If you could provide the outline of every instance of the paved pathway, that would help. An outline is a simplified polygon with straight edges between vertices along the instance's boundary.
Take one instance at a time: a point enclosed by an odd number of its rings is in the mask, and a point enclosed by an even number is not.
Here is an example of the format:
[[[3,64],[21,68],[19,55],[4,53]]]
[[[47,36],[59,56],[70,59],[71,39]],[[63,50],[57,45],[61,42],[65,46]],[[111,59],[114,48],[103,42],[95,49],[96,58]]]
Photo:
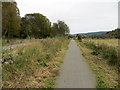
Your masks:
[[[56,83],[55,87],[58,88],[95,88],[96,86],[96,80],[94,75],[87,63],[86,63],[84,58],[83,57],[79,48],[74,40],[72,40],[69,45],[69,49],[66,54],[64,63],[63,64],[61,67],[60,74],[57,79],[56,82]]]

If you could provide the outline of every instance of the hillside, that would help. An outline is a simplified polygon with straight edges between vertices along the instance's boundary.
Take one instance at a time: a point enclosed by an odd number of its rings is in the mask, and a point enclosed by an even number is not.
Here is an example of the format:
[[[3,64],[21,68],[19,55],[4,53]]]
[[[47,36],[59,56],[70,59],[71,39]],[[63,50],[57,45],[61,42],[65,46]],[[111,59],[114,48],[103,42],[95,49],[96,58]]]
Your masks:
[[[102,34],[106,34],[108,32],[106,31],[100,31],[98,32],[94,32],[82,33],[77,33],[73,35],[76,35],[78,34],[83,35],[91,35]]]
[[[120,38],[120,29],[116,29],[114,30],[106,32],[108,31],[99,32],[95,32],[85,33],[78,33],[81,35],[85,35],[86,37],[95,38],[104,38],[102,39],[107,38]],[[76,35],[77,35],[77,34],[76,33]]]
[[[91,35],[102,34],[106,34],[108,32],[106,31],[102,31],[100,32],[93,32],[85,33],[81,33],[79,34],[86,35]]]
[[[106,33],[106,35],[112,36],[110,37],[120,38],[120,29],[118,28],[116,29]]]

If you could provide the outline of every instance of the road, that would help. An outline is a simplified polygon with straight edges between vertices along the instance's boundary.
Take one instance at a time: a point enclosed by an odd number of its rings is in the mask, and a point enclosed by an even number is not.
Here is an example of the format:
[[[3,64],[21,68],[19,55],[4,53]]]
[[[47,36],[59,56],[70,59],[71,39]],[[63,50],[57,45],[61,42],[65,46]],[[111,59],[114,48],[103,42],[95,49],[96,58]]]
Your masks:
[[[94,74],[87,63],[85,61],[84,57],[83,57],[79,48],[74,40],[72,40],[69,45],[69,48],[67,52],[66,53],[64,62],[59,73],[60,73],[58,77],[57,78],[55,88],[95,88],[96,86],[96,79]]]

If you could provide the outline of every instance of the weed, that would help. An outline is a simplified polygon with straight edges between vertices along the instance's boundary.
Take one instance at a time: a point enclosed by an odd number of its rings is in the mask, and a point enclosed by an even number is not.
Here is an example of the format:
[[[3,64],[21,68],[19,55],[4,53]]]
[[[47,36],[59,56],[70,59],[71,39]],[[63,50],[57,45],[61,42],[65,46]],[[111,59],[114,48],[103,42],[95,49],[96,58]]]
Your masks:
[[[115,47],[113,47],[109,46],[103,43],[103,44],[96,43],[98,44],[96,44],[92,41],[84,41],[83,44],[87,46],[89,48],[93,50],[94,51],[90,54],[95,55],[100,55],[104,58],[107,59],[110,64],[115,65],[118,63],[117,60],[118,62],[117,58],[118,60],[117,51]]]
[[[46,83],[48,84],[42,88],[53,88],[54,83],[55,79],[56,78],[50,78],[43,81]]]
[[[96,78],[98,79],[98,83],[96,87],[97,88],[101,88],[102,87],[107,88],[108,85],[107,85],[105,81],[105,77],[104,76],[99,74],[100,75]]]
[[[50,38],[38,40],[34,40],[34,43],[32,40],[32,44],[25,46],[15,47],[15,48],[10,50],[6,50],[2,52],[5,62],[3,64],[3,87],[9,88],[12,87],[17,87],[21,86],[25,88],[26,86],[29,87],[26,84],[30,83],[28,79],[28,81],[26,81],[26,78],[28,78],[34,75],[34,73],[38,70],[40,70],[40,72],[36,72],[41,74],[38,75],[43,79],[47,80],[46,83],[45,87],[48,88],[52,87],[54,79],[49,80],[50,77],[53,76],[55,77],[55,75],[52,75],[50,74],[54,74],[54,72],[52,73],[52,69],[56,67],[58,66],[56,65],[60,65],[61,59],[62,57],[63,59],[63,53],[64,51],[65,53],[65,48],[67,48],[69,42],[70,41],[65,38],[57,37],[55,38]],[[43,73],[47,71],[44,70],[41,72],[41,68],[46,68],[44,69],[48,70],[49,74],[47,77],[43,78],[42,78],[44,75],[42,76]],[[47,64],[51,62],[56,62],[58,63],[49,65]],[[14,62],[10,64],[9,61],[11,60]],[[35,85],[31,84],[33,85],[30,87],[35,87],[36,84],[36,82]],[[39,87],[40,86],[39,83],[37,87]],[[63,52],[60,52],[62,51],[63,49]],[[34,78],[30,79],[31,80]],[[32,84],[33,82],[31,82]],[[42,87],[42,84],[41,86]]]
[[[118,73],[116,65],[112,65],[108,65],[110,64],[105,62],[108,61],[109,63],[111,59],[112,60],[110,57],[112,57],[113,58],[113,57],[116,58],[116,51],[115,47],[108,46],[104,44],[100,45],[102,44],[97,44],[97,45],[94,43],[89,41],[81,42],[77,41],[78,45],[79,46],[81,50],[83,55],[85,56],[86,60],[89,64],[93,71],[95,72],[97,80],[97,84],[96,88],[99,90],[100,88],[104,89],[102,88],[117,88],[119,87],[117,83],[119,83],[115,80],[118,80]],[[115,61],[114,60],[116,59],[113,59],[113,61],[112,64],[113,64],[113,62],[117,62]],[[102,55],[102,53],[105,54],[107,55]],[[104,57],[102,56],[106,56],[106,58]],[[96,47],[93,46],[95,45]],[[92,53],[94,54],[91,54]]]
[[[41,61],[40,64],[40,66],[44,66],[43,67],[47,66],[46,61]]]

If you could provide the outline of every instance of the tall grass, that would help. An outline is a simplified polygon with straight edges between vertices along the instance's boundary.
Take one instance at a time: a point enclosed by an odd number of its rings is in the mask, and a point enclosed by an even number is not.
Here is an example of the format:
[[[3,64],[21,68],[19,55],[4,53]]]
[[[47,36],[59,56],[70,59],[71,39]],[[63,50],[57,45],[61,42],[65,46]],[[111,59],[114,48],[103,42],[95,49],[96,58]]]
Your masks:
[[[88,39],[85,40],[84,40],[81,42],[77,41],[79,46],[82,51],[82,53],[85,57],[90,66],[95,73],[96,74],[97,84],[96,88],[115,88],[119,87],[118,79],[119,77],[117,63],[118,65],[117,61],[118,63],[117,58],[118,60],[117,51],[117,47],[114,47],[113,45],[113,47],[107,44],[106,43],[107,41],[104,40],[106,39],[102,40],[105,42],[104,44],[102,43],[101,42],[96,44],[95,42],[94,44],[94,38],[92,41]],[[98,41],[96,42],[99,42],[99,38]]]
[[[82,41],[88,41],[92,42],[96,44],[105,44],[105,45],[113,47],[117,47],[118,45],[118,39],[85,39]]]
[[[64,50],[67,46],[69,42],[70,41],[65,38],[56,37],[58,38],[50,38],[39,40],[36,41],[31,44],[30,45],[17,47],[13,49],[9,50],[3,51],[3,61],[4,59],[3,66],[3,87],[13,88],[16,87],[25,87],[28,85],[25,85],[26,81],[31,81],[26,79],[32,76],[36,71],[37,70],[43,67],[44,68],[46,68],[46,71],[43,70],[42,72],[44,73],[45,72],[48,70],[49,73],[53,74],[55,74],[51,72],[53,71],[51,70],[58,66],[55,65],[59,64],[61,59],[60,60],[62,50]],[[41,82],[46,78],[49,79],[49,76],[48,76],[45,78],[45,76],[41,76],[41,78],[43,78]],[[41,84],[37,85],[39,86],[34,86],[33,84],[33,87],[43,87],[39,85]],[[49,65],[48,63],[50,62],[54,64]],[[42,74],[43,73],[39,74],[42,75]],[[54,63],[56,62],[57,64]],[[29,85],[28,87],[30,87]],[[59,59],[56,59],[57,58]],[[52,67],[54,68],[51,68]]]
[[[107,60],[108,60],[109,63],[113,65],[117,64],[118,62],[118,55],[117,52],[118,54],[117,47],[118,46],[112,46],[108,44],[107,43],[107,39],[106,41],[104,40],[100,40],[100,43],[98,38],[98,42],[96,39],[95,42],[93,38],[93,40],[86,39],[88,40],[84,40],[83,43],[88,47],[92,49],[93,49],[93,50],[92,54],[96,55],[100,55]],[[108,41],[110,41],[109,39]]]

